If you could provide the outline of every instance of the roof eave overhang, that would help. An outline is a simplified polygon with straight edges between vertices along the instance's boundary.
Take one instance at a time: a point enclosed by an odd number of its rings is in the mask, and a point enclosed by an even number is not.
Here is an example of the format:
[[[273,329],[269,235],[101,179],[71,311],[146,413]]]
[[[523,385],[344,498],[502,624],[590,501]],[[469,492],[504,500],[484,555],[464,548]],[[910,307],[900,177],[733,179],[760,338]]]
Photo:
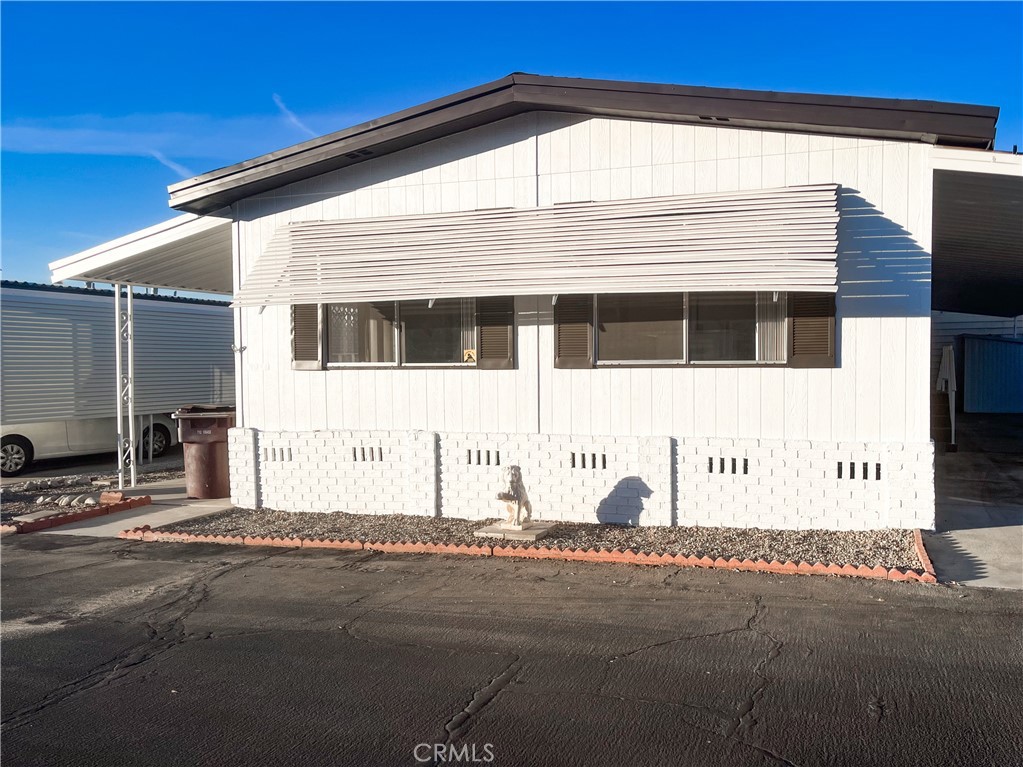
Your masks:
[[[465,91],[169,186],[171,208],[203,215],[232,203],[291,183],[526,112],[551,111],[639,119],[902,140],[985,149],[992,148],[998,108],[936,102],[812,95],[549,77],[517,74]]]

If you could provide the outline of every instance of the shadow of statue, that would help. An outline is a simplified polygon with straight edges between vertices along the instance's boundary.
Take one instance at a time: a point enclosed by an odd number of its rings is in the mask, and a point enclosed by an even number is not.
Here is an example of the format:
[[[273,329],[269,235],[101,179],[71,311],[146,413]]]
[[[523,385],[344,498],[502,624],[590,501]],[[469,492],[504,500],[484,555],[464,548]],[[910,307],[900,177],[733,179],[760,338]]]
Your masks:
[[[620,479],[612,490],[599,504],[597,508],[597,519],[602,524],[613,524],[625,526],[638,526],[640,522],[640,517],[644,509],[644,499],[651,498],[653,491],[638,475]]]

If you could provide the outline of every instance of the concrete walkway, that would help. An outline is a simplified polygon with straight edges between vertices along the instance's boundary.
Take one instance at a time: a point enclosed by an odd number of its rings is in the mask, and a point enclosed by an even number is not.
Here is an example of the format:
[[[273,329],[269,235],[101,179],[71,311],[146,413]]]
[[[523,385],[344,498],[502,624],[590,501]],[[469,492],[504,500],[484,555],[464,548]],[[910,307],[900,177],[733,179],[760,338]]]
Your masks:
[[[1011,415],[989,416],[963,416],[959,428],[960,451],[936,456],[936,533],[925,533],[925,544],[935,567],[937,577],[941,582],[955,581],[966,585],[1023,590],[1023,418]]]
[[[184,479],[171,479],[140,485],[134,489],[125,489],[126,495],[151,495],[152,505],[120,513],[107,515],[38,532],[42,534],[73,535],[99,537],[115,537],[122,531],[130,528],[147,525],[153,527],[200,517],[233,507],[229,499],[201,500],[190,499],[186,496]]]

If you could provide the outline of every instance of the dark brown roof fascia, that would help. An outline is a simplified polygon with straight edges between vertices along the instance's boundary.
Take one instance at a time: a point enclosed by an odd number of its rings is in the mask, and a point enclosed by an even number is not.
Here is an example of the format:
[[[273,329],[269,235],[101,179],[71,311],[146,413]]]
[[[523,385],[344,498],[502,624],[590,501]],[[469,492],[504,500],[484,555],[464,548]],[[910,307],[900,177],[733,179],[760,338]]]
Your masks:
[[[553,111],[644,119],[920,141],[986,149],[992,147],[998,108],[935,102],[783,93],[549,77],[516,73],[504,78],[172,185],[170,205],[179,210],[204,214],[259,193],[527,111]]]

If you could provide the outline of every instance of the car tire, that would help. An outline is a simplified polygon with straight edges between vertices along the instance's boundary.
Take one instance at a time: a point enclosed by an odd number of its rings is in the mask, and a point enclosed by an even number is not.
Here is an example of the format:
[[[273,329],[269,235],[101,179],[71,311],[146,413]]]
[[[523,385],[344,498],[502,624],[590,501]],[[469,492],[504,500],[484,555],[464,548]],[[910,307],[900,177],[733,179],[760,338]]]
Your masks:
[[[31,443],[23,437],[15,435],[2,437],[0,444],[0,475],[7,477],[20,475],[31,465],[33,457],[33,449]]]
[[[171,440],[170,433],[166,427],[161,424],[155,424],[153,428],[155,436],[153,446],[153,459],[158,458],[165,454],[170,446]],[[139,448],[139,456],[142,460],[147,457],[147,452],[149,436],[149,430],[147,427],[143,432],[142,439]]]

